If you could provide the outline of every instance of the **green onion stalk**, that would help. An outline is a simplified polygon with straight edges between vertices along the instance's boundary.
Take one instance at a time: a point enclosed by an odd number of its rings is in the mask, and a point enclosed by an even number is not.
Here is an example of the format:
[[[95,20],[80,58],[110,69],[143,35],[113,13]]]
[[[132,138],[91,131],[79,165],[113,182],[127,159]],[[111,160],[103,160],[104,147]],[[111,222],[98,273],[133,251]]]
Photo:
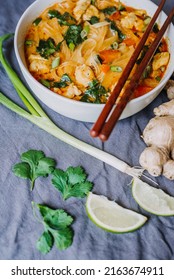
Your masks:
[[[125,162],[110,154],[92,146],[88,144],[65,132],[54,124],[28,90],[20,79],[16,73],[9,64],[6,59],[3,52],[3,42],[13,36],[13,34],[7,34],[0,37],[0,61],[6,72],[14,87],[20,98],[23,102],[28,110],[28,111],[22,108],[16,104],[7,97],[0,91],[0,103],[2,104],[19,115],[30,121],[42,129],[46,131],[60,140],[98,159],[106,163],[120,171],[129,175],[133,177],[141,177],[142,173],[143,173],[143,169],[139,168],[135,168],[130,166]]]

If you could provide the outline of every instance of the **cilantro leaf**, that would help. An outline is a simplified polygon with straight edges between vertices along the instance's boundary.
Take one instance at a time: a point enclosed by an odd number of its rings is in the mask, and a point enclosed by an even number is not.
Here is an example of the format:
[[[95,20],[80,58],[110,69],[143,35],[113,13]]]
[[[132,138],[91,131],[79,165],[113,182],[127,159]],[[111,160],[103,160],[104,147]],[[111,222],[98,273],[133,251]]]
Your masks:
[[[44,157],[44,153],[41,151],[34,150],[30,150],[26,152],[21,154],[21,161],[26,162],[30,165],[34,165],[33,166],[37,164],[40,159]]]
[[[53,210],[46,206],[45,206],[38,204],[38,206],[40,213],[43,218],[45,223],[49,225],[49,227],[53,228],[54,229],[63,229],[70,225],[71,224],[73,220],[71,216],[68,215],[65,211],[61,209]]]
[[[64,38],[66,42],[68,47],[70,47],[72,43],[74,46],[74,47],[82,43],[86,38],[83,38],[82,40],[81,33],[83,29],[82,25],[76,25],[74,24],[70,26],[69,27],[65,34]]]
[[[76,167],[68,167],[66,171],[67,175],[68,175],[68,179],[70,184],[74,185],[78,183],[83,183],[87,177],[87,175],[82,168],[83,167],[78,166]]]
[[[72,81],[68,74],[64,73],[66,74],[63,74],[59,82],[54,82],[53,87],[59,88],[63,88],[68,86]]]
[[[51,55],[57,51],[60,51],[60,48],[62,41],[60,42],[56,45],[56,44],[53,38],[52,39],[51,37],[46,40],[41,39],[39,42],[39,44],[36,49],[36,50],[40,55],[46,59],[48,59]]]
[[[74,17],[72,17],[72,15],[67,12],[66,12],[63,14],[62,15],[59,11],[55,10],[49,10],[48,13],[48,17],[52,19],[53,18],[57,18],[60,25],[63,26],[61,25],[69,26],[75,23],[76,23],[76,21]]]
[[[118,36],[121,43],[126,37],[125,33],[124,35],[123,33],[118,27],[115,22],[116,21],[109,20],[111,19],[106,18],[106,21],[110,22],[110,29],[118,33]]]
[[[52,235],[48,232],[44,231],[40,238],[39,238],[37,242],[36,247],[41,253],[46,254],[50,251],[53,246],[54,241]]]
[[[24,163],[19,163],[13,166],[12,169],[13,173],[18,177],[20,177],[24,179],[28,179],[28,177],[31,181],[30,167],[27,163],[23,162]]]
[[[12,170],[15,175],[19,177],[27,179],[28,178],[31,182],[31,191],[34,187],[34,184],[36,179],[41,176],[45,177],[52,173],[54,171],[56,163],[54,159],[47,157],[45,157],[45,154],[41,151],[33,150],[29,150],[21,155],[21,159],[22,163],[19,163],[13,166]]]
[[[99,18],[95,16],[93,16],[89,19],[91,20],[88,20],[91,25],[92,25],[99,22]]]
[[[86,181],[82,183],[78,183],[73,186],[73,189],[72,187],[69,193],[67,193],[67,198],[72,197],[70,196],[77,197],[85,197],[89,192],[92,188],[92,183],[88,181]]]
[[[55,243],[56,247],[60,250],[63,250],[67,248],[72,244],[73,238],[73,231],[70,226],[73,222],[73,218],[69,215],[62,209],[58,209],[54,210],[46,206],[32,202],[33,210],[34,215],[36,216],[35,212],[36,208],[38,209],[40,214],[43,219],[41,222],[43,223],[44,227],[45,230],[41,236],[38,240],[36,246],[39,251],[45,254],[49,252]]]
[[[85,197],[92,188],[92,184],[91,182],[86,180],[87,175],[82,167],[78,166],[79,167],[70,167],[65,171],[64,171],[60,169],[55,169],[53,173],[52,183],[56,189],[60,191],[62,195],[65,200],[73,196],[74,197]]]
[[[106,8],[102,10],[101,10],[104,14],[109,15],[111,15],[117,11],[115,10],[117,10],[115,6],[111,6]]]
[[[108,97],[108,93],[104,87],[98,82],[100,81],[94,80],[90,83],[89,83],[88,87],[84,93],[83,97],[80,100],[80,101],[90,103],[98,103],[96,104],[106,103],[107,97]]]
[[[38,25],[42,20],[43,19],[39,17],[35,19],[32,24],[35,26],[39,26]]]
[[[149,46],[148,45],[144,45],[144,46],[141,52],[139,57],[136,62],[136,64],[138,64],[139,65],[142,61],[147,52],[149,48]]]
[[[67,227],[67,228],[59,230],[60,231],[51,231],[54,238],[55,243],[56,247],[60,250],[64,250],[68,248],[70,246],[71,246],[73,238],[73,232],[71,228],[69,227]]]

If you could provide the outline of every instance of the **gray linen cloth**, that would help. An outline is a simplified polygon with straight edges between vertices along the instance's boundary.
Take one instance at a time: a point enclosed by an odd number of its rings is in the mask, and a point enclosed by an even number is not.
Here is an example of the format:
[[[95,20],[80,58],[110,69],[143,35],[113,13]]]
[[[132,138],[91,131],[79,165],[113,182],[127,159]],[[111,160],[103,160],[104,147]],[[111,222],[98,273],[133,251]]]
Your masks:
[[[100,260],[105,259],[122,260],[126,259],[145,260],[154,259],[159,260],[174,259],[174,217],[159,217],[148,213],[139,207],[131,195],[131,178],[108,165],[62,142],[6,108],[0,104],[0,259],[53,259]],[[46,179],[41,178],[37,180],[34,191],[30,193],[29,182],[14,176],[12,172],[12,165],[20,161],[20,154],[30,149],[43,150],[46,155],[56,159],[58,168],[65,169],[69,166],[83,166],[89,175],[88,179],[94,183],[93,191],[97,194],[106,195],[109,199],[114,200],[126,208],[136,211],[149,217],[148,222],[140,229],[132,233],[120,234],[108,233],[97,227],[88,219],[85,209],[85,199],[71,198],[64,202],[60,195],[51,184],[50,176]],[[147,107],[135,115],[119,122],[107,143],[102,144],[99,139],[92,139],[89,135],[90,123],[79,122],[59,115],[40,102],[43,108],[50,117],[59,127],[78,138],[92,145],[108,152],[125,161],[132,166],[139,166],[139,155],[146,146],[140,136],[149,119],[153,116],[153,108],[167,100],[165,92],[163,92]],[[33,216],[31,205],[31,201],[47,205],[53,208],[63,208],[76,219],[73,224],[74,238],[72,246],[63,251],[58,251],[55,246],[48,255],[42,255],[36,248],[35,244],[43,230],[42,224],[38,223]],[[1,21],[0,28],[0,35],[13,32],[20,17],[32,0],[1,1],[0,16]],[[18,104],[22,104],[0,64],[0,90]],[[6,44],[6,54],[10,62],[21,78],[22,78],[14,53],[12,41]],[[174,196],[173,182],[159,176],[156,181],[165,191]],[[172,7],[173,1],[169,0],[163,9],[168,13]],[[160,3],[157,0],[153,2]]]

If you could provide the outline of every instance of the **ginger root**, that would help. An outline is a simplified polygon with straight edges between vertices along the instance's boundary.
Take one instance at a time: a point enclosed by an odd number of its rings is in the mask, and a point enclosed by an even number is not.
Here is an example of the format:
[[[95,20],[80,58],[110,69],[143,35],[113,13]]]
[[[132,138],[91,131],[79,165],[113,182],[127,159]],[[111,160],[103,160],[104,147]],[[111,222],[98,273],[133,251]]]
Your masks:
[[[147,146],[140,156],[139,161],[141,166],[149,172],[152,176],[156,176],[163,175],[170,180],[174,180],[174,99],[162,104],[158,107],[154,109],[155,117],[151,119],[145,128],[142,137]]]
[[[169,80],[166,85],[165,88],[167,92],[167,96],[169,100],[170,100],[174,99],[174,80]]]

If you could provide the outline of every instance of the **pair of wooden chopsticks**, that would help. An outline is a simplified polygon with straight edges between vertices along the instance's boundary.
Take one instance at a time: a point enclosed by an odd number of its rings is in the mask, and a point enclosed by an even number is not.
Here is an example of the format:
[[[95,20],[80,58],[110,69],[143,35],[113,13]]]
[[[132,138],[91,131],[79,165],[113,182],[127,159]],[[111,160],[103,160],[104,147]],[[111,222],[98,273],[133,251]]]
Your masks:
[[[115,125],[127,104],[130,100],[132,96],[147,65],[151,59],[159,44],[167,28],[171,22],[174,15],[174,8],[170,13],[165,22],[159,31],[157,36],[144,57],[142,61],[138,66],[131,80],[126,88],[124,93],[119,99],[115,108],[112,113],[111,112],[122,89],[126,81],[129,76],[134,65],[148,37],[150,32],[154,25],[164,5],[166,0],[162,0],[159,6],[151,20],[144,34],[134,52],[122,74],[117,84],[111,94],[111,95],[103,109],[100,115],[90,131],[90,135],[93,137],[99,137],[102,141],[106,141],[109,137]],[[109,116],[110,113],[112,114]]]

